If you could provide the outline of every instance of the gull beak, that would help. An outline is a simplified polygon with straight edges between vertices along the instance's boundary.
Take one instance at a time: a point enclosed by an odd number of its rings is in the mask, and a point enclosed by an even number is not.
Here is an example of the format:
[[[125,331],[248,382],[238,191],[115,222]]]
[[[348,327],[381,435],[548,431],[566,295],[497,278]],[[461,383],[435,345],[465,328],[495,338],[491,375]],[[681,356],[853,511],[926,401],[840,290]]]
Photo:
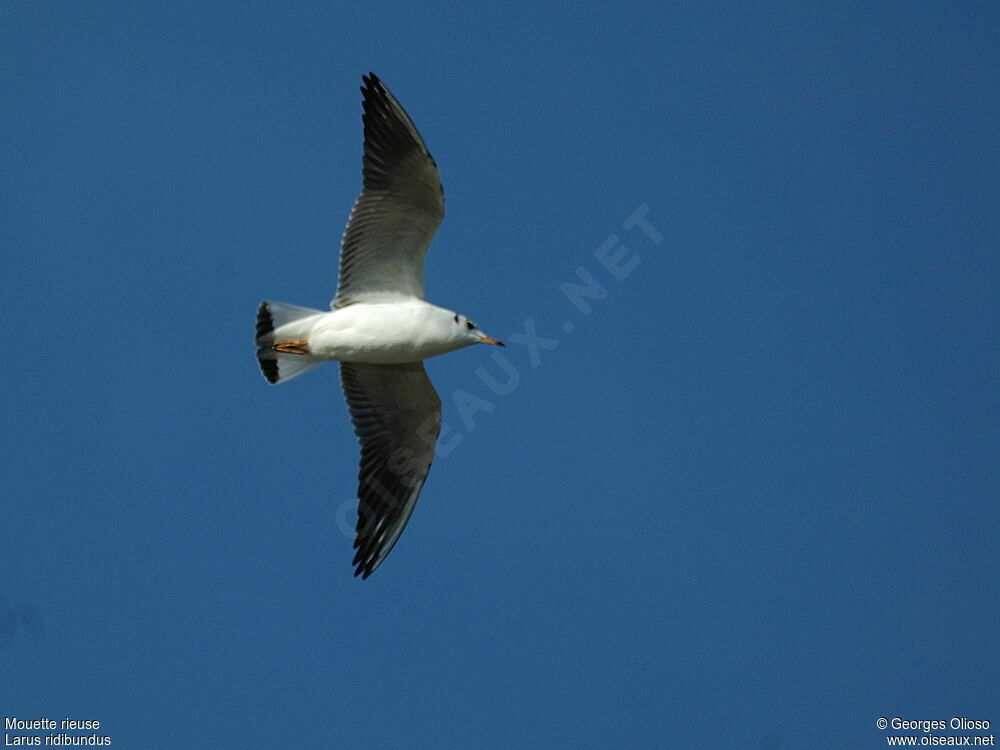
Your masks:
[[[497,339],[486,336],[480,337],[480,342],[483,343],[501,347],[505,347],[505,344]]]

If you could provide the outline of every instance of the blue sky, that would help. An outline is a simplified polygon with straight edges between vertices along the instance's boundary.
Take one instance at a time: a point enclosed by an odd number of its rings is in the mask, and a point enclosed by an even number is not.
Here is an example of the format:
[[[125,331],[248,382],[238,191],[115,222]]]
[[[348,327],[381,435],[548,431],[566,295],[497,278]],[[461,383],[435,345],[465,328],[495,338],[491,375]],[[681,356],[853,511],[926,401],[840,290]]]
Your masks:
[[[0,710],[3,716],[96,719],[116,746],[140,748],[836,748],[884,746],[877,718],[1000,720],[996,623],[1000,614],[997,341],[1000,216],[1000,13],[977,3],[739,3],[456,6],[448,3],[4,3],[0,7],[0,289],[6,329],[0,557]],[[428,363],[445,405],[446,440],[407,531],[383,567],[362,583],[350,568],[357,448],[332,364],[278,389],[265,385],[251,346],[255,305],[264,298],[322,307],[334,292],[338,238],[360,185],[360,75],[376,71],[414,117],[442,172],[449,212],[427,259],[427,295],[505,340],[516,384],[482,346]],[[562,288],[581,272],[604,292],[580,308]]]

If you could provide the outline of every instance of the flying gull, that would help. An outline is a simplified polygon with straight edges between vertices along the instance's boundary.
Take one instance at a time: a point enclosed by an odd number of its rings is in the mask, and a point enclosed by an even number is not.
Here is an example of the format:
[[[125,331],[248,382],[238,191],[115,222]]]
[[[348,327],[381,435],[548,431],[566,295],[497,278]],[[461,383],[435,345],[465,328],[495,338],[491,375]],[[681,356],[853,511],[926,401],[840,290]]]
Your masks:
[[[361,450],[358,496],[359,500],[354,559],[355,574],[366,578],[377,569],[398,540],[411,515],[430,468],[441,423],[441,401],[424,368],[422,360],[479,343],[504,346],[465,316],[424,300],[423,266],[427,250],[444,214],[444,197],[436,164],[413,123],[397,100],[373,73],[363,77],[363,188],[351,211],[342,240],[338,287],[329,312],[268,301],[259,304],[256,333],[257,357],[264,376],[270,384],[284,383],[325,361],[339,361],[342,387]]]

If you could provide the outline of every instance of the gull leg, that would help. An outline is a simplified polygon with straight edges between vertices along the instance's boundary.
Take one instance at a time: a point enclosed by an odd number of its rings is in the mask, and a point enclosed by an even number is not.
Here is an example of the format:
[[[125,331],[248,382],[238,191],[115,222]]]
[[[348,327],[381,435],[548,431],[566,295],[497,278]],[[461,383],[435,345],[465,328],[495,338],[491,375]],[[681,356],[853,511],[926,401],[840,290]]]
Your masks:
[[[292,339],[274,342],[273,351],[289,354],[302,355],[306,355],[310,353],[308,339]]]

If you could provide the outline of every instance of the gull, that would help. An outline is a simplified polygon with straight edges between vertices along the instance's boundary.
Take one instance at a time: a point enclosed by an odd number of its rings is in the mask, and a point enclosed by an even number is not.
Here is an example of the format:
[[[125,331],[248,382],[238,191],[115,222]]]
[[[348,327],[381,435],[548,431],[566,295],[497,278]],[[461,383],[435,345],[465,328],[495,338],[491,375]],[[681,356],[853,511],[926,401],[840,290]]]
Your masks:
[[[363,188],[350,213],[341,244],[338,287],[328,312],[265,300],[258,307],[256,332],[257,358],[265,379],[272,385],[284,383],[326,361],[339,361],[342,388],[361,451],[354,564],[356,576],[366,578],[378,568],[397,542],[410,517],[430,469],[441,424],[441,401],[425,370],[423,360],[475,344],[505,345],[484,333],[469,317],[424,301],[424,259],[432,239],[444,216],[444,197],[437,166],[408,114],[374,73],[363,77]]]

